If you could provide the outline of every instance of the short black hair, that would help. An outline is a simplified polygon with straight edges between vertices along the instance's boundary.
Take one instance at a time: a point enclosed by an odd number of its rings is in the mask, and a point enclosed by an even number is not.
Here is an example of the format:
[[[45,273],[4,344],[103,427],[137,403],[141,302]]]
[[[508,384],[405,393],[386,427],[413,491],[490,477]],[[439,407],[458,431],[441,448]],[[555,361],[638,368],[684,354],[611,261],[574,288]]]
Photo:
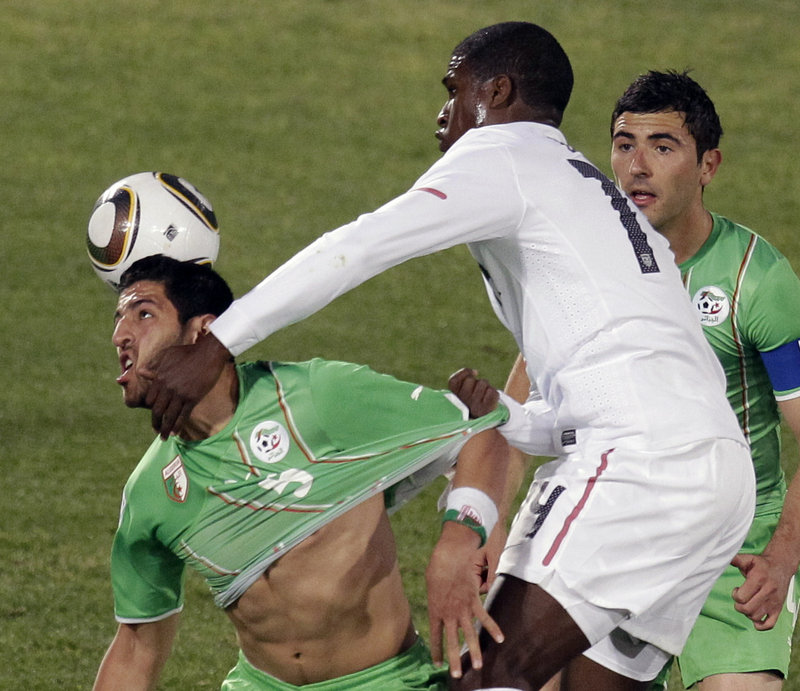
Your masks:
[[[540,26],[527,22],[503,22],[478,30],[458,44],[453,52],[453,58],[460,58],[466,63],[476,78],[483,81],[502,74],[507,74],[518,88],[521,100],[527,105],[560,124],[571,95],[574,78],[569,58],[554,36]]]
[[[208,314],[219,316],[233,302],[233,295],[225,280],[207,264],[199,264],[189,261],[180,261],[164,255],[153,255],[138,260],[123,273],[117,290],[118,295],[138,281],[150,281],[162,283],[167,297],[177,310],[179,322],[184,325],[193,317]]]
[[[663,72],[653,70],[639,76],[630,85],[616,103],[611,120],[611,133],[613,138],[615,122],[623,112],[639,113],[676,112],[683,114],[685,126],[696,142],[698,162],[705,152],[717,148],[723,132],[714,104],[704,89],[685,71],[668,70]]]

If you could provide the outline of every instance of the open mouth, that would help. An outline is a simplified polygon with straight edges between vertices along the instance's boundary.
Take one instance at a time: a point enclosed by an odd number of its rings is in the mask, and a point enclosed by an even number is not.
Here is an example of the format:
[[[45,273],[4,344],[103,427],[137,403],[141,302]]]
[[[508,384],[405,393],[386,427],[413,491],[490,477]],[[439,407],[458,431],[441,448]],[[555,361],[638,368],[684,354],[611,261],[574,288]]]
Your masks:
[[[654,194],[650,192],[641,190],[632,190],[629,194],[630,197],[634,202],[637,206],[645,205],[650,202],[656,198]]]
[[[128,355],[124,355],[120,357],[120,363],[122,371],[120,375],[116,380],[118,384],[125,385],[129,380],[129,373],[132,371],[134,363],[132,358]]]

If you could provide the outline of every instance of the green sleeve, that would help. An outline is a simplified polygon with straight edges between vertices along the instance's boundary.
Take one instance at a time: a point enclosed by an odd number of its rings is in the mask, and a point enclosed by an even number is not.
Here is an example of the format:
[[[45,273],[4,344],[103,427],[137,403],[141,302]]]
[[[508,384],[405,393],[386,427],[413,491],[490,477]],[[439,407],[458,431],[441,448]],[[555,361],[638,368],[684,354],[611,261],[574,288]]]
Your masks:
[[[760,352],[768,352],[785,344],[800,339],[800,281],[785,257],[781,257],[769,269],[754,288],[744,320],[747,326],[747,339]]]
[[[147,522],[148,511],[130,501],[125,501],[121,514],[121,520],[113,543],[111,559],[111,572],[115,606],[115,615],[118,621],[128,623],[159,620],[181,609],[183,605],[183,587],[184,563],[157,540],[155,528]]]

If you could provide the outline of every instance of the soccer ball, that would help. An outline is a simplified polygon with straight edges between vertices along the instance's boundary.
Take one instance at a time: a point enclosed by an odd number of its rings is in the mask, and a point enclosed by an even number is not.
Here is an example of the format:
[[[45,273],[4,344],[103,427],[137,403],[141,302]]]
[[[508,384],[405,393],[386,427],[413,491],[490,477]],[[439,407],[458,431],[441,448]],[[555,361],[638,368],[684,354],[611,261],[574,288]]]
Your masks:
[[[177,176],[159,172],[143,172],[119,180],[106,190],[96,202],[89,218],[87,234],[87,251],[95,272],[103,281],[116,290],[122,273],[136,261],[150,255],[163,254],[179,260],[213,264],[218,255],[219,247],[218,223],[211,204],[191,183]]]

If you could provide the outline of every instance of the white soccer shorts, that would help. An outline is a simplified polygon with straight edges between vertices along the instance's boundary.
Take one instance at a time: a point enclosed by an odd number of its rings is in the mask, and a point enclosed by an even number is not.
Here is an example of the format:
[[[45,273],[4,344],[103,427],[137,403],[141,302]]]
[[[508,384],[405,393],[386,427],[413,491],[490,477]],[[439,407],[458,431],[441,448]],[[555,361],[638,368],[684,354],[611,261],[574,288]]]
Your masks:
[[[623,448],[584,448],[541,466],[514,521],[497,571],[540,585],[568,611],[593,646],[619,628],[629,636],[616,636],[597,648],[597,662],[628,677],[650,680],[668,655],[679,653],[713,584],[742,544],[753,517],[756,484],[749,450],[737,441],[716,438],[665,451],[645,452]]]

